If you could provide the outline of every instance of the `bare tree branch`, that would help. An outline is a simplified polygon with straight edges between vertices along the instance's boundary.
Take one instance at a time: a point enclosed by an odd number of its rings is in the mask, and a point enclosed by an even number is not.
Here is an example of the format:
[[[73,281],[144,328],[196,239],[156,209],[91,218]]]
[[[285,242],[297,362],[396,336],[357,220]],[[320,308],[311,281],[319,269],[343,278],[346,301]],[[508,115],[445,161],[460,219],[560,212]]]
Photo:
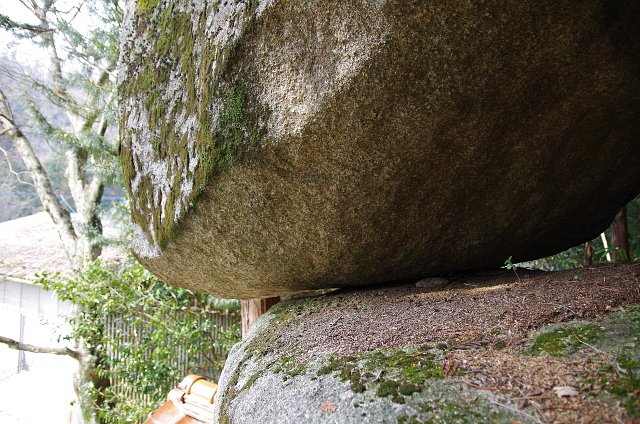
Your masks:
[[[1,150],[4,155],[6,160],[6,163],[8,167],[11,174],[13,174],[19,183],[28,185],[33,187],[35,185],[34,184],[24,180],[22,180],[21,175],[21,174],[25,174],[29,175],[29,173],[27,172],[19,172],[14,170],[7,151],[1,147],[0,148],[0,152]],[[0,136],[5,134],[8,131],[1,131]]]
[[[34,35],[38,35],[45,31],[40,28],[39,26],[15,21],[4,15],[0,14],[0,28],[11,31],[26,31],[26,32]]]
[[[0,342],[6,345],[11,349],[24,351],[36,353],[45,353],[59,355],[69,356],[79,361],[81,355],[78,351],[65,347],[64,348],[54,347],[45,347],[37,346],[20,342],[13,339],[2,336],[0,336]]]

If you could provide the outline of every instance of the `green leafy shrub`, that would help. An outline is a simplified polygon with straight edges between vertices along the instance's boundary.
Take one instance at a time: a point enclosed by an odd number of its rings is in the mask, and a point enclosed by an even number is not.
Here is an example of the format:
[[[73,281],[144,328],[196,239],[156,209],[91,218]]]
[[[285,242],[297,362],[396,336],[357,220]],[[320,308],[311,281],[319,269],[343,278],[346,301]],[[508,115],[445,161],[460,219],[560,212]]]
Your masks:
[[[103,422],[124,423],[144,420],[147,414],[165,401],[167,393],[189,373],[195,373],[216,381],[231,346],[240,339],[239,301],[225,300],[168,285],[157,279],[134,260],[130,259],[112,264],[90,263],[71,278],[45,274],[38,281],[44,288],[55,292],[60,299],[71,301],[75,306],[75,314],[68,318],[74,330],[65,337],[84,349],[91,351],[99,359],[96,372],[110,381],[110,386],[99,389],[100,393],[87,393],[96,399],[100,398],[99,406]]]
[[[543,258],[518,264],[524,267],[552,271],[579,268],[583,266],[583,262],[585,255],[585,248],[584,244],[580,244],[557,254]],[[627,213],[628,236],[629,242],[629,252],[627,252],[631,261],[636,261],[640,260],[640,195],[626,205]],[[613,248],[606,249],[603,244],[600,237],[591,240],[594,252],[593,263],[601,263],[607,261],[606,257],[607,253],[613,253]],[[610,228],[606,232],[609,242],[611,239]],[[508,264],[505,260],[505,264],[509,270]]]

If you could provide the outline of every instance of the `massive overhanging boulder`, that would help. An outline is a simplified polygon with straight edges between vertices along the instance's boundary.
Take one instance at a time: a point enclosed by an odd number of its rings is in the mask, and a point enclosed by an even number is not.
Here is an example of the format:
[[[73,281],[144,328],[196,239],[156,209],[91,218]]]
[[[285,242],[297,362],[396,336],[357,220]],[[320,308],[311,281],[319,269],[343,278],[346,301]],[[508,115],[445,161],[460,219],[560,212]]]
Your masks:
[[[132,251],[147,268],[169,283],[224,297],[245,298],[271,296],[308,289],[380,283],[502,265],[510,255],[516,262],[552,254],[592,238],[605,229],[621,206],[640,192],[640,7],[637,1],[559,0],[509,2],[437,1],[195,1],[141,0],[131,2],[123,27],[119,93],[123,168],[130,192],[135,235]]]

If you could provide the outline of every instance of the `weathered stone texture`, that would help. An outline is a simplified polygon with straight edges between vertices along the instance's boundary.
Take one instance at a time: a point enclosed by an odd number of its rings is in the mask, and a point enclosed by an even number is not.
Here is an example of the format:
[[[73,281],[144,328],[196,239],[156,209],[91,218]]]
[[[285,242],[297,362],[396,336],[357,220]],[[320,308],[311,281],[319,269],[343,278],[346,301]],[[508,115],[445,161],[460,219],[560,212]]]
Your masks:
[[[211,1],[147,1],[131,8],[124,29],[120,92],[124,171],[130,186],[136,234],[133,249],[141,262],[165,281],[224,297],[260,297],[316,288],[357,285],[445,274],[453,271],[502,265],[509,255],[517,262],[552,254],[592,238],[607,226],[620,206],[640,192],[640,4],[634,1],[461,1]]]
[[[613,286],[586,291],[601,275],[581,273],[587,280],[572,284],[574,271],[526,277],[510,286],[508,276],[496,276],[491,286],[481,276],[453,283],[453,288],[431,290],[410,285],[335,292],[328,295],[281,302],[255,321],[246,338],[232,348],[221,375],[214,405],[214,424],[287,424],[310,423],[359,424],[420,423],[537,423],[544,422],[573,423],[579,417],[589,416],[596,422],[627,422],[626,412],[637,415],[637,403],[630,402],[632,389],[620,390],[618,385],[637,380],[639,375],[640,343],[636,336],[640,330],[640,312],[614,306],[639,302],[634,277],[640,267],[609,270],[607,281]],[[536,400],[557,399],[555,389],[569,385],[581,390],[578,397],[540,405],[523,403],[523,393],[535,393]],[[612,380],[609,390],[591,383],[611,376],[611,363],[621,368],[622,380]],[[558,419],[547,414],[565,411]],[[606,315],[606,309],[619,311]],[[572,321],[579,315],[584,321]]]

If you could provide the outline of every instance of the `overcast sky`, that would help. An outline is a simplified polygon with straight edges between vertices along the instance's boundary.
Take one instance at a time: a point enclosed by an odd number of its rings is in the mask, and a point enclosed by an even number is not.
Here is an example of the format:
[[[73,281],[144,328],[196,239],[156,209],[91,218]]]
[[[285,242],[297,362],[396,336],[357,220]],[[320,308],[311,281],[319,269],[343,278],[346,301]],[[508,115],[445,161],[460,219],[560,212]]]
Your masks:
[[[46,64],[46,52],[41,48],[37,48],[30,40],[24,40],[18,41],[16,46],[16,40],[8,31],[0,30],[0,52],[6,52],[9,50],[15,50],[18,62],[25,62],[35,63],[40,62],[40,57],[45,57],[44,61]],[[17,0],[0,0],[0,14],[5,15],[16,21],[24,23],[37,24],[37,20],[29,10]],[[62,11],[69,10],[75,5],[79,3],[79,0],[58,0],[56,3],[57,8]],[[75,18],[74,22],[76,29],[80,30],[87,29],[86,24],[83,29],[82,22],[91,22],[91,19],[83,16],[82,19]]]

